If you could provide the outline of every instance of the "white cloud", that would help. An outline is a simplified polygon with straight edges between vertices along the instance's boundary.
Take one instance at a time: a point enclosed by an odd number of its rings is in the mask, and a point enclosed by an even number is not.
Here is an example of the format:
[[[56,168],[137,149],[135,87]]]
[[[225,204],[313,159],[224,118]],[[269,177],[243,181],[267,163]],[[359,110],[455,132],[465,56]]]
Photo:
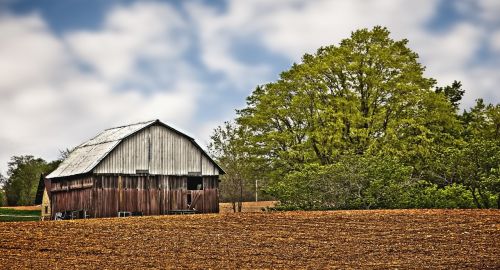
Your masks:
[[[500,30],[498,31],[497,31],[491,35],[490,44],[489,44],[491,49],[496,52],[499,53],[500,53]]]
[[[225,77],[226,81],[229,85],[238,89],[248,91],[253,88],[258,84],[263,83],[270,75],[270,64],[248,64],[238,60],[233,50],[235,43],[246,38],[250,38],[248,31],[252,30],[241,23],[247,23],[252,19],[248,15],[254,15],[244,10],[231,10],[227,13],[221,14],[216,10],[199,3],[187,3],[186,8],[195,26],[198,35],[201,59],[206,67],[213,72],[220,73]],[[244,41],[252,42],[249,39]]]
[[[499,21],[500,19],[500,1],[494,0],[480,0],[477,2],[481,10],[481,14],[484,19],[492,21]]]
[[[445,33],[433,33],[421,32],[420,36],[416,37],[410,43],[415,51],[419,53],[422,62],[426,67],[425,75],[437,79],[439,85],[449,85],[455,80],[462,81],[463,86],[466,91],[462,103],[463,108],[473,105],[473,101],[489,90],[475,81],[485,80],[487,75],[484,73],[475,73],[471,72],[475,67],[473,66],[485,35],[485,30],[476,27],[472,24],[463,22],[453,26],[450,30]]]
[[[221,59],[220,55],[228,55],[228,45],[242,37],[260,41],[263,46],[273,53],[287,57],[291,61],[300,61],[300,57],[305,53],[313,53],[319,47],[339,43],[342,39],[350,36],[350,32],[360,28],[370,28],[376,25],[387,26],[395,39],[408,38],[410,47],[421,56],[421,61],[427,68],[426,75],[435,78],[441,85],[450,83],[454,80],[461,80],[467,92],[462,105],[469,107],[482,93],[494,98],[493,89],[480,82],[489,81],[492,74],[488,72],[469,72],[481,69],[477,65],[477,55],[491,29],[477,22],[472,13],[480,9],[482,20],[492,20],[500,17],[495,16],[499,1],[481,1],[477,3],[464,1],[456,1],[463,7],[458,7],[467,18],[452,26],[446,31],[434,31],[428,28],[430,21],[441,15],[437,13],[440,1],[390,1],[386,0],[364,1],[330,1],[326,0],[308,1],[263,1],[229,1],[227,7],[221,11],[205,8],[202,4],[188,6],[192,13],[199,19],[200,31],[208,36],[205,40],[207,44],[216,44],[215,49],[207,46],[204,57],[209,66],[218,64],[231,70],[237,70],[225,61],[216,61]],[[488,70],[499,71],[500,67],[491,65]],[[220,40],[216,43],[209,41],[215,37]],[[497,44],[496,38],[491,44]]]
[[[49,30],[42,19],[36,14],[26,17],[20,18],[6,14],[0,15],[0,36],[4,37],[0,43],[0,77],[0,86],[2,99],[7,98],[4,94],[13,92],[14,88],[25,87],[49,80],[55,80],[60,76],[60,71],[67,64],[68,60],[65,56],[64,47],[55,37],[51,35]]]
[[[186,24],[174,9],[167,5],[156,3],[143,3],[139,2],[130,6],[119,6],[114,8],[106,18],[103,29],[96,31],[84,31],[72,32],[67,35],[67,42],[78,58],[98,71],[100,75],[107,79],[118,81],[129,78],[140,71],[138,67],[140,61],[175,61],[184,53],[188,46],[185,34],[186,30]]]
[[[50,159],[56,158],[60,149],[75,146],[104,128],[136,121],[159,118],[187,130],[191,126],[203,86],[197,78],[197,72],[180,56],[188,48],[183,34],[184,22],[169,6],[151,3],[139,3],[129,6],[116,7],[109,13],[102,30],[71,32],[61,39],[52,33],[39,14],[20,15],[0,14],[0,36],[9,37],[0,43],[0,72],[7,76],[0,76],[0,127],[0,172],[4,173],[7,162],[11,155],[31,154]],[[81,63],[89,65],[93,71],[81,69]]]
[[[261,40],[264,45],[272,51],[279,54],[283,54],[296,61],[306,52],[313,52],[321,46],[336,44],[342,39],[348,37],[351,31],[360,28],[378,25],[390,26],[392,31],[399,33],[404,33],[419,28],[434,14],[437,1],[413,2],[389,1],[385,0],[373,1],[328,1],[324,0],[316,1],[266,1],[230,1],[225,12],[218,12],[214,10],[207,11],[202,5],[190,5],[190,9],[201,22],[202,32],[209,36],[214,37],[213,33],[220,33],[216,37],[228,38],[245,37]]]

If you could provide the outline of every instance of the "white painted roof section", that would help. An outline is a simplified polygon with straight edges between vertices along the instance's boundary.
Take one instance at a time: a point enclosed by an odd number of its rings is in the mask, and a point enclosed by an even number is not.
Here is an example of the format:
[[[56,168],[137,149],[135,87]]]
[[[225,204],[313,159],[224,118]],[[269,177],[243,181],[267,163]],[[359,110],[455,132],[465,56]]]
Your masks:
[[[156,122],[156,120],[144,122],[107,129],[92,139],[82,144],[75,148],[63,162],[59,165],[57,169],[48,175],[47,178],[55,178],[81,174],[90,172],[100,161],[106,157],[108,153],[112,151],[123,139],[136,132]]]

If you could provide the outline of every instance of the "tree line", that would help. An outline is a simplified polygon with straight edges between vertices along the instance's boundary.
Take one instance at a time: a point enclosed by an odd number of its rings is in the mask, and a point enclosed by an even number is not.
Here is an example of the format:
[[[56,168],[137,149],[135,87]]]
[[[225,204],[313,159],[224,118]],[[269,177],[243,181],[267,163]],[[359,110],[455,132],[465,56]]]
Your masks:
[[[35,200],[37,190],[40,178],[41,177],[48,174],[57,168],[61,161],[69,154],[70,150],[67,149],[63,151],[60,151],[60,155],[59,159],[52,161],[47,161],[41,158],[30,155],[13,156],[7,165],[8,165],[6,176],[0,174],[0,206],[20,206],[33,205]]]
[[[223,199],[235,203],[247,199],[254,189],[253,183],[257,180],[262,184],[259,192],[279,200],[281,209],[363,209],[386,208],[500,208],[500,104],[486,104],[483,99],[477,99],[473,107],[460,111],[459,106],[465,91],[459,81],[439,88],[435,79],[424,76],[425,67],[418,61],[418,55],[408,47],[408,40],[393,40],[388,29],[383,27],[354,31],[350,38],[342,40],[340,44],[319,48],[315,54],[305,54],[300,62],[282,73],[277,81],[258,86],[248,98],[246,107],[237,111],[237,117],[214,130],[209,147],[210,152],[226,171],[221,182]]]

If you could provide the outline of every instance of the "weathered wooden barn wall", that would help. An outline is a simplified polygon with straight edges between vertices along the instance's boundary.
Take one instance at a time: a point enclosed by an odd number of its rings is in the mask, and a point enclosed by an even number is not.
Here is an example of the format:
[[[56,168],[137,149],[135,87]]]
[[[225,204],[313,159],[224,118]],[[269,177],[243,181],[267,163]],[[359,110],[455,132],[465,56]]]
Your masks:
[[[52,219],[55,213],[67,211],[86,210],[91,210],[91,192],[93,185],[93,180],[92,176],[82,176],[84,177],[64,179],[54,181],[50,184]]]
[[[145,215],[155,215],[168,214],[176,210],[195,210],[202,213],[215,213],[219,212],[218,189],[218,178],[213,176],[203,176],[203,190],[187,190],[187,176],[167,176],[159,175],[155,176],[149,175],[95,175],[82,178],[66,180],[61,180],[52,184],[52,219],[57,212],[86,210],[90,217],[116,217],[119,212],[136,212]],[[188,208],[188,199],[191,195],[191,204]]]
[[[153,125],[138,132],[125,140],[119,145],[106,157],[101,161],[99,165],[95,168],[94,173],[101,174],[111,173],[130,174],[136,174],[137,170],[148,170],[149,174],[160,175],[187,175],[194,172],[204,175],[218,175],[220,173],[212,161],[209,160],[195,144],[186,137],[179,134],[161,125]]]

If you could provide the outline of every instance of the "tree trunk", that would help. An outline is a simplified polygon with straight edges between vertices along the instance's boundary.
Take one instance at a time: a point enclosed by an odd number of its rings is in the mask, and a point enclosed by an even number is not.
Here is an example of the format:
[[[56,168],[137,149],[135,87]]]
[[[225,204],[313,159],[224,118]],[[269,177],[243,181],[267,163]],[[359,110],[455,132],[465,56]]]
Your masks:
[[[470,189],[472,194],[473,200],[477,207],[480,209],[482,208],[482,206],[478,199],[476,195],[476,188],[472,187]]]
[[[485,209],[486,208],[490,208],[490,198],[486,195],[482,193],[480,188],[478,188],[478,192],[483,203]]]
[[[497,196],[497,209],[500,209],[500,193],[498,193]]]
[[[241,212],[242,210],[243,193],[243,181],[244,180],[240,179],[240,195],[238,205],[238,212]]]

